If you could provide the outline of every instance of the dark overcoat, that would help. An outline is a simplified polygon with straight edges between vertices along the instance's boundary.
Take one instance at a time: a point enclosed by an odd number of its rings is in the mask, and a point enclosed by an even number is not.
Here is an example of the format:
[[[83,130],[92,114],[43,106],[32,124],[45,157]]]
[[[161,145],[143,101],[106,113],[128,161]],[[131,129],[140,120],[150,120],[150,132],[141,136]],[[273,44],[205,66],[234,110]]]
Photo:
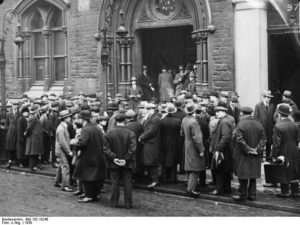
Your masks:
[[[233,170],[233,154],[232,156],[233,148],[233,142],[232,138],[233,126],[232,118],[230,118],[227,114],[225,117],[221,118],[216,129],[214,136],[212,140],[211,146],[214,153],[217,151],[222,152],[224,156],[224,163],[220,172],[232,172]],[[211,164],[214,165],[214,163]]]
[[[161,102],[166,101],[166,100],[172,98],[170,97],[174,97],[174,91],[172,83],[173,85],[173,79],[171,74],[167,72],[164,72],[159,74],[158,84],[159,90],[160,100]]]
[[[146,76],[143,74],[137,78],[137,85],[140,86],[143,92],[142,99],[143,100],[149,101],[154,95],[154,93],[151,89],[149,85],[152,84],[151,78],[148,75]]]
[[[159,165],[159,161],[160,139],[160,119],[157,113],[153,113],[155,114],[150,115],[144,123],[143,126],[143,132],[140,137],[141,142],[143,143],[142,154],[142,160],[144,165],[149,166],[157,166]]]
[[[263,128],[261,124],[250,116],[245,117],[237,124],[236,141],[237,145],[236,146],[234,158],[235,164],[235,172],[236,176],[240,179],[252,179],[261,177],[261,161],[263,154],[264,148],[266,144],[266,136]],[[259,155],[252,155],[248,153],[252,150],[250,149],[257,149]]]
[[[161,120],[161,138],[160,145],[162,160],[162,166],[168,167],[172,167],[176,166],[179,161],[180,145],[180,135],[181,121],[177,118],[170,114]]]
[[[27,126],[28,125],[27,120],[24,116],[20,116],[17,121],[17,138],[16,153],[17,159],[23,159],[25,158],[26,144],[26,137],[24,134],[26,130]]]
[[[188,116],[183,119],[181,126],[181,133],[184,134],[185,138],[184,146],[185,154],[185,163],[184,165],[185,171],[199,172],[205,170],[206,166],[205,157],[200,157],[200,153],[204,153],[206,151],[205,150],[202,139],[202,133],[199,125],[195,118],[192,116]]]
[[[254,119],[255,119],[261,122],[262,126],[264,127],[268,143],[272,143],[272,135],[274,124],[273,117],[275,110],[274,106],[273,104],[269,104],[269,106],[268,110],[262,101],[255,106],[254,115],[253,114]]]
[[[117,126],[118,127],[113,128],[109,131],[107,132],[106,136],[108,140],[109,144],[109,148],[105,149],[105,154],[109,157],[110,161],[109,165],[110,169],[120,169],[120,167],[113,162],[114,158],[125,160],[126,162],[125,168],[133,170],[134,168],[135,170],[135,162],[136,142],[136,138],[134,132],[129,129],[130,128]]]
[[[132,108],[130,109],[136,110],[136,109],[140,102],[141,97],[143,94],[143,92],[141,88],[142,87],[136,86],[135,90],[132,86],[131,86],[129,90],[130,101],[129,102],[129,108]]]
[[[30,114],[28,121],[28,125],[26,131],[26,135],[27,139],[26,144],[26,152],[25,154],[30,156],[31,155],[37,155],[42,154],[44,153],[43,136],[43,128],[41,123],[39,119],[34,115]]]
[[[227,107],[228,109],[227,114],[232,116],[234,118],[235,124],[238,124],[240,119],[240,111],[238,107],[234,107],[234,109],[231,108],[229,104]]]
[[[89,182],[98,181],[102,181],[105,179],[106,171],[107,166],[103,149],[104,143],[104,138],[102,133],[100,129],[95,124],[87,123],[83,128],[77,144],[75,145],[76,149],[81,151],[75,166],[73,177],[78,180]]]
[[[297,123],[291,121],[287,118],[280,121],[275,125],[273,135],[273,147],[271,152],[271,156],[275,158],[279,156],[284,156],[287,165],[286,172],[287,177],[289,181],[294,180],[299,178],[299,155],[298,144],[300,140]]]
[[[178,162],[178,163],[182,163],[184,160],[184,136],[182,136],[179,141],[179,145],[178,152],[179,150],[178,157],[179,155]],[[177,109],[177,111],[174,115],[174,117],[179,119],[182,123],[183,118],[186,117],[187,114],[182,110],[181,109]]]
[[[142,159],[141,160],[142,155],[142,145],[139,141],[138,143],[138,138],[139,138],[143,131],[143,126],[139,123],[136,121],[130,121],[124,126],[126,127],[133,131],[135,133],[136,141],[136,146],[137,144],[136,151],[136,171],[140,171],[141,167],[142,163],[141,165]]]
[[[11,151],[11,150],[14,151],[16,150],[17,136],[17,130],[16,128],[17,124],[18,114],[8,113],[7,116],[6,123],[8,127],[6,139],[5,145],[5,149]]]

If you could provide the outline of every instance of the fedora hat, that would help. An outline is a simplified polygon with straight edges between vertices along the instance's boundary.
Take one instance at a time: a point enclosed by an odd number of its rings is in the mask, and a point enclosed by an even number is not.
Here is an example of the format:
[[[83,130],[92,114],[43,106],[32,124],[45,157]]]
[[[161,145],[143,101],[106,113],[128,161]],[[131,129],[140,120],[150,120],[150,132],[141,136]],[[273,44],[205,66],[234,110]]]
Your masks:
[[[297,111],[293,112],[293,118],[294,118],[296,122],[300,122],[300,111],[299,110],[295,110]]]
[[[137,81],[137,78],[133,76],[132,78],[131,76],[131,81]]]
[[[90,111],[88,110],[82,110],[79,114],[79,118],[81,118],[88,121],[90,120],[92,116]]]
[[[57,119],[61,119],[60,120],[71,116],[71,114],[69,110],[64,110],[59,113],[59,118]]]
[[[43,113],[47,112],[48,108],[49,110],[49,105],[45,105],[40,108],[40,112]]]
[[[290,107],[286,104],[281,104],[278,109],[278,113],[285,116],[289,116],[290,114]]]
[[[119,110],[119,106],[117,102],[112,102],[108,104],[108,109],[115,111]]]
[[[270,90],[267,90],[263,92],[263,96],[266,97],[272,98],[275,96],[272,95]]]
[[[166,108],[166,112],[169,114],[173,114],[177,112],[177,108],[172,104],[171,104]]]
[[[31,114],[33,114],[39,111],[39,106],[36,104],[32,105],[29,109]]]
[[[156,105],[152,103],[148,103],[145,107],[147,109],[155,109],[156,107]]]
[[[194,103],[191,103],[187,104],[185,108],[185,112],[188,114],[193,114],[196,110],[197,108],[195,104]]]
[[[179,99],[176,99],[174,103],[175,107],[179,108],[183,107],[183,101]]]
[[[222,111],[227,112],[227,108],[226,108],[222,106],[219,106],[215,107],[215,112]]]

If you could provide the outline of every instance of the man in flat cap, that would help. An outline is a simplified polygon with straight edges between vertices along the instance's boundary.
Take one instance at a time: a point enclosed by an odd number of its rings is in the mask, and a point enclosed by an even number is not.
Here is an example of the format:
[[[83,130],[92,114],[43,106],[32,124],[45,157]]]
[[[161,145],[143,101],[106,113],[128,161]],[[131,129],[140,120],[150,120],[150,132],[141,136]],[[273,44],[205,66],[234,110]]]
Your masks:
[[[233,125],[233,119],[227,115],[227,109],[223,106],[217,106],[215,109],[216,117],[220,120],[218,124],[216,129],[215,134],[211,143],[211,147],[213,152],[212,171],[213,169],[215,171],[216,181],[216,189],[210,194],[217,195],[222,195],[227,193],[231,193],[231,174],[233,170],[233,161],[232,157],[233,147],[232,139]]]
[[[242,114],[241,121],[237,124],[236,139],[236,148],[234,158],[235,156],[235,173],[239,180],[239,195],[232,198],[236,201],[244,201],[247,199],[251,201],[255,200],[256,196],[256,179],[261,178],[261,161],[263,156],[263,152],[267,141],[263,126],[251,116],[253,109],[249,107],[242,107],[241,110]]]
[[[125,127],[125,122],[126,118],[125,114],[120,113],[115,117],[116,121],[116,126],[107,132],[106,136],[108,140],[109,144],[109,148],[105,148],[105,153],[110,160],[109,166],[110,168],[110,174],[112,182],[111,207],[118,207],[119,197],[119,191],[120,181],[123,180],[124,192],[124,200],[126,209],[131,209],[133,205],[132,204],[132,177],[135,166],[136,139],[134,132],[129,129]]]

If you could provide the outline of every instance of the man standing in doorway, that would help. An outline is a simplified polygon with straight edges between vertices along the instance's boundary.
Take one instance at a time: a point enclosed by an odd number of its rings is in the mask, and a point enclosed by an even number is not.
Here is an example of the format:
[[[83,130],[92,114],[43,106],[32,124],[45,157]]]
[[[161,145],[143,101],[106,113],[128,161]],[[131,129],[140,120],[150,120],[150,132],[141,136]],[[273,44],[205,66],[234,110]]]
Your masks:
[[[139,86],[140,86],[143,92],[142,99],[144,101],[150,101],[153,96],[154,96],[154,92],[155,90],[152,83],[151,78],[147,75],[148,67],[144,65],[142,69],[143,70],[142,75],[138,77],[137,84]]]
[[[174,91],[172,85],[173,81],[172,76],[167,70],[167,66],[163,66],[162,69],[162,73],[159,74],[159,78],[158,82],[160,102],[162,103],[166,101],[166,100],[171,98],[174,97]]]

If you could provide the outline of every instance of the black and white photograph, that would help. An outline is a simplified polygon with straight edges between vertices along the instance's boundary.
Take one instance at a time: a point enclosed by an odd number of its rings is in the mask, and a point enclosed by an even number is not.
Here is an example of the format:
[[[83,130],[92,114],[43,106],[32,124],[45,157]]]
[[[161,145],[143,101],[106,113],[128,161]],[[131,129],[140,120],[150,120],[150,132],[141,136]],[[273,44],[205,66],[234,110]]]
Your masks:
[[[295,222],[300,215],[300,77],[300,0],[0,0],[0,225],[24,225],[69,223],[86,224],[99,222],[112,223],[113,219],[117,223],[139,224],[147,221],[153,223],[242,223],[239,219],[264,218],[282,223]]]

